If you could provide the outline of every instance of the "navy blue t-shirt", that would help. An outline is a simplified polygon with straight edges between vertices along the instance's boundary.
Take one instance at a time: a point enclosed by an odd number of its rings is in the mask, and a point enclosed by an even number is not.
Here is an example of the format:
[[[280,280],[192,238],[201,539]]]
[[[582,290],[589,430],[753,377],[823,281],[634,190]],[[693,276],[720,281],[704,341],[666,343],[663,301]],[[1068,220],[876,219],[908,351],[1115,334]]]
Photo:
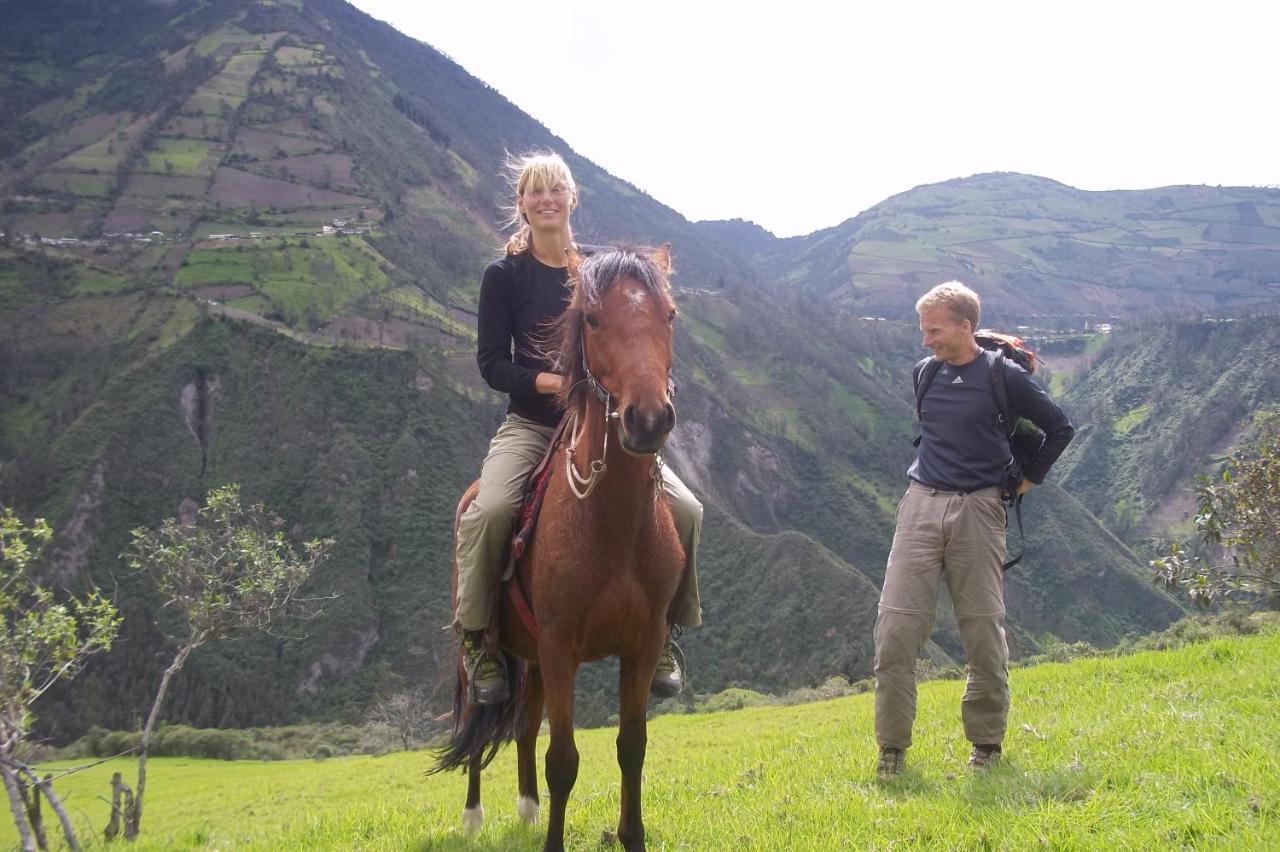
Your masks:
[[[921,409],[922,438],[918,448],[917,458],[907,472],[910,477],[924,484],[939,488],[968,491],[1001,484],[1011,457],[1007,439],[998,420],[995,400],[991,387],[991,371],[985,357],[980,356],[960,367],[945,362],[940,366],[926,390]]]
[[[943,362],[927,386],[920,408],[921,437],[916,458],[907,474],[923,484],[950,490],[969,491],[1004,484],[1006,469],[1018,463],[1013,459],[991,388],[992,372],[997,362],[992,353],[984,352],[967,364],[959,367]],[[1063,411],[1025,370],[1010,361],[1002,360],[1011,418],[1025,417],[1047,434],[1039,453],[1020,474],[1035,483],[1040,483],[1072,438],[1075,431]],[[917,377],[930,358],[917,364]]]

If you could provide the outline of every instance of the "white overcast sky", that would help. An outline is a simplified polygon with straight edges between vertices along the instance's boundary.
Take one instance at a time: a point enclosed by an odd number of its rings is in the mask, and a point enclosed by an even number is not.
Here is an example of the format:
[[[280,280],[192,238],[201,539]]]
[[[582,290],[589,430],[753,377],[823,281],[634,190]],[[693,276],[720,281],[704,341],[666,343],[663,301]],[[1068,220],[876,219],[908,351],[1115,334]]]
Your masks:
[[[567,141],[576,151],[692,219],[746,217],[785,237],[835,225],[894,194],[918,185],[988,171],[1017,171],[1045,176],[1085,189],[1145,188],[1169,184],[1280,185],[1280,3],[1203,0],[1199,2],[981,2],[703,2],[699,0],[522,2],[503,0],[353,0],[365,12],[441,50]]]

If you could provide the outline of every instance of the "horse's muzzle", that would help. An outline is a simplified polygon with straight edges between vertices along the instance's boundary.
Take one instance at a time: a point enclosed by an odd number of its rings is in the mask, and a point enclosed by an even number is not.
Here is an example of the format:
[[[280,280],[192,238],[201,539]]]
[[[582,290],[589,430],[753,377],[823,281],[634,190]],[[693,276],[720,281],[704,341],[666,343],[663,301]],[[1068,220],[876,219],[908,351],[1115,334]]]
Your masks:
[[[674,407],[668,400],[660,407],[643,408],[633,404],[626,405],[622,412],[620,443],[625,451],[635,455],[645,455],[659,452],[663,447],[668,436],[676,424],[676,413]]]

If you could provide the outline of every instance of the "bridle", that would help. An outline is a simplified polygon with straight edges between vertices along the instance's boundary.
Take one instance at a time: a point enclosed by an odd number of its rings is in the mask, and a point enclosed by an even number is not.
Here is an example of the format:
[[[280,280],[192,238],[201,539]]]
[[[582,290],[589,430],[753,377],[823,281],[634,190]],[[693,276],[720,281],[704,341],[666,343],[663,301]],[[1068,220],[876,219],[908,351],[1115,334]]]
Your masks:
[[[585,383],[604,406],[603,424],[604,428],[603,448],[600,457],[589,462],[589,474],[583,475],[578,471],[575,462],[580,437],[586,426],[585,422],[580,423],[580,407],[575,407],[566,426],[570,438],[566,453],[566,475],[571,491],[580,501],[586,499],[593,491],[607,470],[607,459],[611,421],[619,419],[620,415],[614,405],[614,396],[594,375],[587,361],[584,338],[579,349],[584,377],[571,388],[565,398],[571,398],[578,385]],[[660,452],[655,453],[650,475],[655,483],[661,484],[663,461],[662,456]],[[669,397],[674,397],[674,384],[668,370]]]

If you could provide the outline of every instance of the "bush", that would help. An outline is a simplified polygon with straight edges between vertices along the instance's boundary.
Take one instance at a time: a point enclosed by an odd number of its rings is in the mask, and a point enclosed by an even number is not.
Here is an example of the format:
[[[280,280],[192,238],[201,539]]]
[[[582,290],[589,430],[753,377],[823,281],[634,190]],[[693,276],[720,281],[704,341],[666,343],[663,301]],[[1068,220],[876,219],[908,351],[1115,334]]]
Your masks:
[[[127,753],[138,747],[141,735],[137,732],[113,731],[104,734],[99,741],[99,745],[96,754],[101,757],[107,757]]]
[[[697,702],[697,712],[720,712],[758,706],[767,706],[777,703],[776,697],[748,689],[740,688],[729,688]]]
[[[265,761],[273,761],[289,759],[290,755],[286,751],[283,746],[276,743],[269,743],[264,743],[256,744],[254,748],[253,759]]]
[[[181,725],[163,727],[156,735],[150,752],[156,756],[181,756],[228,760],[246,759],[254,755],[255,751],[253,740],[244,731],[213,729],[199,729]]]

